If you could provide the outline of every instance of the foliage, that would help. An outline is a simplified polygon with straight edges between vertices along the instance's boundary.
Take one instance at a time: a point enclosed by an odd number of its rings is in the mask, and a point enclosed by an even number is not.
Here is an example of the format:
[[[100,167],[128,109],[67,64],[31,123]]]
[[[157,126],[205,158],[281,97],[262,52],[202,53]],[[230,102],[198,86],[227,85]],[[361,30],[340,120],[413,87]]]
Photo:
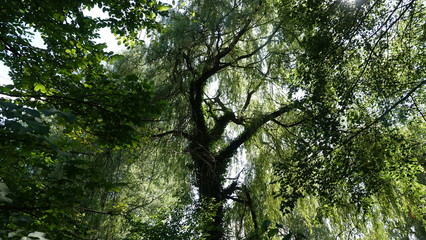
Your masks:
[[[115,138],[123,142],[124,135],[109,131],[117,127],[129,134],[134,127],[149,119],[152,110],[161,107],[150,102],[150,91],[152,90],[148,81],[144,79],[137,79],[133,76],[118,76],[103,65],[118,57],[104,50],[105,44],[96,43],[97,31],[107,26],[119,37],[126,37],[130,41],[135,41],[136,36],[142,27],[159,28],[159,24],[155,23],[152,15],[165,13],[158,10],[164,6],[153,1],[147,2],[119,3],[115,1],[76,1],[60,4],[56,1],[31,1],[19,2],[15,1],[2,5],[2,18],[9,20],[1,23],[0,58],[11,70],[9,74],[14,82],[14,85],[2,87],[1,93],[13,97],[19,97],[13,102],[40,110],[53,109],[88,118],[78,123],[110,142]],[[84,10],[92,8],[96,5],[109,14],[109,18],[90,17]],[[35,33],[39,34],[44,42],[43,46],[32,46],[31,37]],[[8,113],[11,109],[1,107]]]
[[[384,1],[348,3],[337,1],[238,1],[228,2],[192,1],[170,15],[166,21],[168,26],[148,48],[142,47],[126,59],[136,73],[142,76],[149,76],[154,80],[158,97],[170,101],[171,109],[164,117],[170,122],[162,131],[188,142],[186,150],[192,159],[193,178],[201,198],[214,198],[225,206],[224,199],[233,199],[235,210],[225,223],[221,209],[217,211],[215,225],[219,229],[224,225],[238,225],[242,235],[258,237],[262,232],[261,223],[273,216],[279,225],[283,218],[278,214],[269,214],[277,209],[277,201],[271,199],[270,194],[281,200],[281,210],[290,214],[299,200],[307,196],[316,196],[323,205],[338,209],[348,204],[355,207],[359,215],[381,202],[372,199],[384,197],[398,198],[394,191],[407,198],[416,198],[416,209],[422,209],[423,184],[414,184],[423,173],[423,139],[412,136],[422,136],[422,132],[409,126],[424,125],[424,105],[418,106],[424,99],[423,47],[424,43],[422,18],[424,14],[421,3],[413,1]],[[246,151],[249,164],[244,182],[234,175],[228,176],[238,180],[228,186],[225,178],[230,166],[239,157],[238,150]],[[227,230],[215,232],[206,226],[205,235],[219,240]],[[415,194],[398,191],[411,184],[416,186]],[[295,233],[286,232],[285,238],[295,237]],[[385,235],[390,236],[395,229],[390,229]]]
[[[1,157],[0,176],[7,187],[0,188],[1,209],[9,209],[1,221],[9,232],[23,227],[28,231],[59,232],[54,236],[61,239],[86,237],[140,239],[395,239],[423,238],[425,233],[425,90],[425,3],[416,0],[362,1],[303,1],[256,0],[208,1],[181,1],[165,15],[166,5],[151,3],[103,1],[104,8],[111,17],[107,19],[95,19],[85,16],[82,7],[95,7],[94,1],[65,4],[59,17],[54,6],[46,9],[57,24],[51,26],[41,19],[26,20],[25,13],[36,12],[30,0],[28,12],[22,10],[11,23],[12,35],[2,35],[2,58],[12,69],[13,86],[2,86],[2,93],[17,98],[1,102],[3,120],[1,134],[7,137],[1,149],[11,154]],[[150,43],[145,45],[139,42],[120,57],[103,52],[103,47],[94,43],[93,28],[110,27],[126,43],[131,46],[141,26],[159,30],[150,34]],[[42,33],[47,49],[31,46],[22,31],[29,29],[24,23]],[[154,21],[152,13],[163,15],[161,28]],[[56,27],[62,25],[67,31],[59,32]],[[43,69],[34,62],[44,62]],[[124,28],[116,26],[118,18]],[[11,40],[14,33],[19,41]]]
[[[10,68],[10,76],[14,84],[0,87],[0,180],[2,185],[0,222],[1,238],[18,238],[22,237],[64,239],[83,239],[94,236],[96,231],[107,218],[102,220],[91,215],[115,216],[121,213],[113,197],[125,183],[121,170],[124,160],[119,157],[125,147],[145,139],[148,133],[142,133],[141,128],[161,111],[165,103],[152,101],[153,86],[148,79],[139,79],[132,75],[117,75],[108,65],[120,56],[105,51],[106,45],[97,43],[98,31],[103,28],[109,28],[125,46],[143,42],[136,38],[141,29],[160,30],[161,26],[156,20],[156,15],[165,15],[168,5],[151,1],[134,1],[130,2],[114,1],[10,1],[0,6],[0,61]],[[95,7],[101,8],[108,18],[90,17],[88,11]],[[34,35],[40,35],[44,43],[35,44],[32,39]]]

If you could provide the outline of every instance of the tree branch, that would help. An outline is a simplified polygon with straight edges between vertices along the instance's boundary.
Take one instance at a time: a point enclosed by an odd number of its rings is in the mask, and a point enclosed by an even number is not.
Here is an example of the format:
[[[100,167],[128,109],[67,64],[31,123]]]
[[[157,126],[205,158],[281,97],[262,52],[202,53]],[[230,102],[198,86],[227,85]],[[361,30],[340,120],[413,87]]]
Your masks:
[[[249,105],[251,101],[252,96],[257,90],[258,89],[253,89],[255,90],[252,90],[248,92],[246,100],[241,111],[244,112],[247,108]]]
[[[11,52],[18,57],[22,56],[21,55],[17,50],[4,39],[0,36],[0,41],[1,41],[5,44],[6,48],[6,50],[10,51]]]
[[[247,201],[246,199],[246,203],[249,208],[252,218],[254,226],[255,231],[258,230],[258,226],[257,217],[253,203],[251,196],[249,192],[249,191],[246,186],[243,186],[243,191],[245,194]]]
[[[426,122],[426,118],[425,116],[418,106],[418,105],[415,100],[414,97],[410,96],[410,97],[413,102],[416,109],[419,113],[425,122]]]
[[[188,140],[192,139],[191,138],[191,135],[187,133],[182,131],[172,130],[170,131],[169,131],[158,134],[151,135],[150,138],[160,138],[164,136],[170,135],[181,136],[187,139]]]
[[[226,199],[229,199],[237,202],[242,204],[246,204],[246,201],[235,197],[229,196],[227,196]]]
[[[368,129],[372,126],[377,123],[400,104],[408,98],[417,90],[423,86],[425,83],[426,85],[426,80],[424,80],[422,81],[412,89],[404,96],[397,101],[390,107],[382,113],[382,114],[369,124],[365,126],[351,136],[347,139],[341,144],[337,148],[341,147],[351,141],[363,132]]]
[[[119,212],[109,211],[103,211],[91,209],[86,208],[78,206],[76,206],[73,208],[80,209],[86,212],[90,212],[100,214],[113,216],[120,215],[120,213]]]
[[[223,161],[223,160],[231,157],[238,148],[248,140],[256,133],[258,129],[268,122],[295,108],[295,107],[298,102],[294,102],[294,103],[284,106],[274,112],[264,115],[252,120],[240,135],[229,143],[229,145],[223,149],[218,153],[216,157],[219,161]]]

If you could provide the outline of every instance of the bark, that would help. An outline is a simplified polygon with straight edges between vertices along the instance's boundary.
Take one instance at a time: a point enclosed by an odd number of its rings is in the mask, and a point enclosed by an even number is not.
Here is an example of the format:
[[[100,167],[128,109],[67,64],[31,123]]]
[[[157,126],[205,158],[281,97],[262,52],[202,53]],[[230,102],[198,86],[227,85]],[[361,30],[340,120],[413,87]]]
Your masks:
[[[210,205],[216,206],[213,213],[210,209],[204,209],[201,205],[200,210],[201,214],[213,215],[212,221],[203,222],[203,234],[206,239],[217,240],[224,239],[224,232],[223,223],[224,211],[223,207],[224,203],[223,190],[223,177],[224,169],[226,169],[226,162],[218,162],[211,152],[208,146],[198,143],[192,142],[190,152],[195,165],[196,177],[196,184],[199,190],[200,200]]]
[[[262,115],[246,124],[244,131],[219,152],[213,155],[212,141],[215,137],[211,136],[212,132],[202,128],[194,130],[194,136],[188,149],[195,164],[196,179],[196,183],[199,190],[200,200],[205,201],[216,206],[213,213],[209,212],[207,214],[213,214],[213,219],[211,222],[203,223],[204,237],[211,240],[219,240],[224,239],[224,202],[227,196],[231,195],[237,188],[224,190],[224,174],[231,158],[240,146],[246,142],[266,123],[275,119],[283,114],[288,112],[295,108],[297,103],[286,105],[271,113]],[[198,120],[202,127],[205,127],[204,116],[200,116],[203,118]],[[211,211],[210,209],[200,209],[202,215],[204,211]]]
[[[214,172],[215,168],[211,168],[207,165],[205,163],[201,163],[204,166],[200,166],[197,175],[197,183],[199,190],[200,198],[208,204],[214,206],[212,213],[210,209],[205,209],[201,208],[200,211],[207,211],[207,214],[212,215],[212,221],[204,222],[205,226],[203,226],[204,230],[204,235],[206,239],[217,240],[224,239],[224,228],[223,224],[224,218],[224,200],[222,192],[223,192],[223,183],[222,176]],[[198,159],[198,164],[200,161]]]

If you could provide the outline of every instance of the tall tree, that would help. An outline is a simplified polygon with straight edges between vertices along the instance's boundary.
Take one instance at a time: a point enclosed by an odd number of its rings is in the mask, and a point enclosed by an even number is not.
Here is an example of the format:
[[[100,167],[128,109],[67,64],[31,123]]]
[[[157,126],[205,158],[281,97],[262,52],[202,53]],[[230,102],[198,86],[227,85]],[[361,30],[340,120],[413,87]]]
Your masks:
[[[233,200],[249,207],[253,232],[258,234],[267,231],[269,224],[260,205],[254,206],[251,186],[259,185],[259,181],[274,181],[282,185],[276,196],[282,198],[282,211],[292,211],[298,199],[310,194],[317,195],[323,200],[334,204],[347,201],[358,206],[366,206],[367,199],[377,193],[387,194],[380,186],[394,187],[396,183],[383,175],[398,172],[405,168],[417,169],[404,180],[418,182],[416,175],[424,171],[421,166],[422,152],[414,151],[410,162],[401,163],[401,147],[414,150],[422,141],[418,139],[404,147],[400,146],[393,131],[400,131],[399,125],[408,123],[404,119],[413,119],[425,109],[423,105],[415,107],[415,98],[424,99],[423,48],[413,50],[414,46],[423,46],[422,29],[423,3],[414,1],[365,1],[353,3],[340,1],[190,1],[183,7],[173,12],[164,22],[168,26],[147,48],[142,47],[128,56],[127,69],[154,81],[158,99],[167,99],[170,108],[162,118],[165,123],[155,126],[163,131],[155,135],[187,144],[178,151],[187,152],[193,174],[193,183],[199,194],[199,211],[212,214],[210,220],[202,222],[205,239],[222,239],[227,237],[224,221],[226,201]],[[228,176],[232,163],[243,156],[238,151],[249,152],[248,159],[254,172],[244,172],[249,176],[244,183],[238,175]],[[265,166],[276,167],[276,176],[264,179],[261,174],[269,174]],[[414,190],[417,194],[423,188],[421,184]],[[373,141],[365,146],[365,138]],[[286,233],[288,239],[294,235]],[[231,176],[235,181],[227,181]],[[274,230],[269,235],[278,233]]]

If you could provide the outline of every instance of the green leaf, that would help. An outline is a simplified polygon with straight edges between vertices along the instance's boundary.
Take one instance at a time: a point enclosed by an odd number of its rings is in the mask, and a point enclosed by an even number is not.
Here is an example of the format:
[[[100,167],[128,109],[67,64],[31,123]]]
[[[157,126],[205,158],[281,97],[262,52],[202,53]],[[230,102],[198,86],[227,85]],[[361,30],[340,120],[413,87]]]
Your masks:
[[[270,238],[277,235],[279,232],[279,230],[275,228],[273,229],[271,229],[269,230],[267,235],[269,236],[267,237],[271,237]]]
[[[38,119],[41,115],[39,111],[32,109],[26,108],[25,107],[24,112],[34,117],[38,117]]]
[[[46,109],[42,111],[43,115],[48,116],[50,116],[58,113],[60,111],[58,111],[54,109]]]
[[[66,112],[59,111],[54,109],[46,109],[42,111],[43,115],[48,116],[57,115],[65,119],[66,121],[71,122],[75,120],[76,116],[70,113]]]
[[[261,226],[262,232],[266,232],[269,227],[270,226],[272,222],[270,220],[267,220],[263,221],[263,222]]]
[[[5,183],[1,182],[0,183],[0,204],[1,202],[6,203],[10,203],[8,204],[12,203],[12,200],[9,198],[5,196],[10,193],[10,191],[8,187],[7,187]]]
[[[70,122],[74,121],[76,117],[76,116],[70,113],[66,112],[58,112],[58,115],[62,116],[64,119]]]
[[[283,240],[290,240],[292,236],[292,233],[290,233],[288,234],[281,239]]]
[[[14,87],[15,86],[11,84],[9,85],[0,86],[0,93],[9,93]]]
[[[26,120],[28,121],[24,121],[35,131],[35,133],[44,135],[49,133],[49,127],[37,121],[31,120]]]
[[[6,120],[5,122],[5,126],[7,130],[8,129],[12,132],[20,134],[24,134],[28,132],[28,128],[23,126],[21,123],[14,121],[10,120]]]
[[[5,193],[9,193],[10,191],[6,184],[2,182],[0,182],[0,194],[1,192]]]
[[[157,8],[158,11],[163,12],[161,11],[166,11],[172,7],[169,5],[159,5]]]
[[[42,239],[47,239],[45,238],[46,234],[42,232],[35,231],[35,232],[30,233],[28,236],[28,237]]]
[[[34,89],[34,90],[38,92],[45,93],[47,92],[45,86],[41,84],[37,83],[36,82]]]
[[[19,106],[11,102],[7,101],[1,101],[0,103],[0,107],[10,110],[17,109]]]
[[[6,195],[0,192],[0,203],[4,202],[3,203],[11,204],[13,202],[12,199],[9,198],[5,196]]]
[[[13,218],[13,223],[17,224],[22,223],[32,223],[34,221],[31,217],[24,215],[22,215],[17,213],[13,213],[11,214]]]

